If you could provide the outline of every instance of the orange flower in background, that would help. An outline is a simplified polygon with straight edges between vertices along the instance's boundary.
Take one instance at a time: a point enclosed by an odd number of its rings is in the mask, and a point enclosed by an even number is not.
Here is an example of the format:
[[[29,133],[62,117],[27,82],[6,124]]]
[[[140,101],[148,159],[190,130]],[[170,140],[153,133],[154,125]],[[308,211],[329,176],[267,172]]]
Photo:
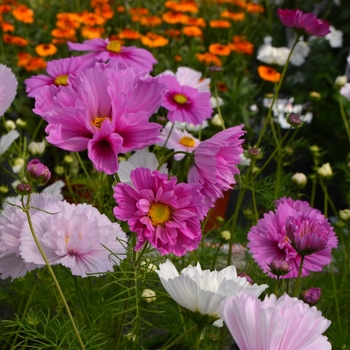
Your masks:
[[[141,36],[141,41],[143,45],[153,48],[158,47],[162,47],[168,44],[169,42],[169,40],[162,36],[155,33],[150,32],[145,35],[146,36]]]
[[[125,39],[136,40],[140,38],[141,36],[142,35],[138,32],[134,30],[127,28],[126,28],[121,32],[119,33],[118,37],[121,39]]]
[[[46,63],[41,57],[34,57],[30,58],[25,68],[28,71],[34,71],[41,70],[45,69],[47,64]]]
[[[105,31],[106,30],[102,27],[84,26],[83,26],[81,30],[81,36],[87,39],[91,39],[100,38]]]
[[[51,31],[51,35],[56,38],[70,40],[75,37],[76,31],[74,28],[56,28]]]
[[[145,26],[154,27],[159,25],[163,22],[162,21],[159,17],[155,16],[150,16],[148,17],[141,17],[140,20],[140,24]]]
[[[130,8],[132,9],[128,9],[130,10],[128,11],[131,16],[144,16],[149,14],[149,10],[146,8]]]
[[[222,65],[222,63],[220,59],[215,55],[207,52],[208,53],[199,54],[201,53],[196,53],[196,58],[201,62],[207,65],[223,66]]]
[[[2,31],[5,32],[13,32],[15,28],[14,27],[12,24],[6,22],[2,22],[0,23]]]
[[[212,43],[209,47],[209,52],[212,54],[222,56],[226,56],[230,55],[231,51],[230,47],[229,46],[217,43],[213,44]]]
[[[164,32],[165,34],[166,35],[167,35],[173,38],[176,37],[180,37],[181,33],[180,30],[171,28],[172,29],[169,29]]]
[[[231,27],[231,23],[229,21],[225,20],[213,20],[209,22],[210,27],[215,28],[229,28]]]
[[[122,13],[126,11],[124,10],[126,10],[124,6],[118,6],[116,10],[118,11],[116,12]]]
[[[197,13],[198,11],[198,6],[196,2],[192,1],[188,1],[180,0],[180,2],[170,1],[166,1],[164,5],[167,8],[175,12],[186,12]]]
[[[266,66],[259,66],[258,69],[258,73],[261,79],[272,82],[279,82],[281,77],[281,74],[274,69],[270,67]]]
[[[241,36],[237,35],[233,37],[233,43],[229,44],[229,48],[230,47],[232,51],[234,51],[238,53],[242,53],[248,55],[252,55],[254,50],[254,45],[250,42],[246,40],[245,36]]]
[[[227,10],[226,10],[221,13],[221,17],[226,18],[228,18],[235,21],[243,21],[245,17],[245,13],[243,12],[231,12]]]
[[[57,17],[56,26],[60,28],[74,28],[76,29],[80,27],[80,17],[77,15],[73,13],[59,13],[55,16]]]
[[[178,55],[176,55],[175,57],[174,55],[174,60],[178,62],[181,62],[182,60],[182,56]]]
[[[28,64],[29,60],[33,57],[28,53],[26,52],[21,52],[17,54],[18,61],[17,62],[17,66],[20,67],[24,67]]]
[[[182,23],[185,25],[201,27],[206,27],[206,23],[204,19],[205,18],[198,17],[200,18],[187,17],[187,19]]]
[[[201,37],[203,33],[202,34],[202,30],[198,27],[194,26],[187,26],[183,28],[182,31],[184,35],[192,37]]]
[[[188,16],[184,14],[177,12],[165,12],[162,16],[163,21],[170,24],[175,24],[179,23],[183,24],[187,20]]]
[[[263,6],[258,4],[250,3],[248,3],[246,7],[247,12],[252,13],[264,13],[265,10]]]
[[[0,13],[9,13],[12,9],[11,5],[2,4],[1,6],[0,4]]]
[[[28,8],[27,6],[23,5],[19,5],[19,6],[15,8],[12,12],[13,16],[19,21],[26,23],[33,23],[34,19],[33,20],[34,11]]]
[[[40,44],[35,47],[35,50],[38,55],[42,57],[45,57],[53,55],[57,52],[57,47],[54,45],[50,43],[48,44]]]
[[[88,26],[101,25],[105,23],[106,21],[106,19],[99,15],[95,13],[84,11],[82,14],[81,18],[82,23],[83,23]]]
[[[13,44],[17,46],[27,46],[29,41],[21,37],[17,36],[13,36],[8,34],[4,34],[3,37],[4,42],[7,44]]]
[[[107,3],[101,5],[100,6],[95,8],[95,12],[96,14],[101,16],[106,19],[110,19],[113,18],[114,14],[114,13],[111,6]]]
[[[245,1],[239,0],[233,0],[233,3],[238,6],[242,8],[246,8],[247,4]]]
[[[221,92],[226,92],[228,89],[227,85],[223,82],[218,82],[217,85],[218,90]]]

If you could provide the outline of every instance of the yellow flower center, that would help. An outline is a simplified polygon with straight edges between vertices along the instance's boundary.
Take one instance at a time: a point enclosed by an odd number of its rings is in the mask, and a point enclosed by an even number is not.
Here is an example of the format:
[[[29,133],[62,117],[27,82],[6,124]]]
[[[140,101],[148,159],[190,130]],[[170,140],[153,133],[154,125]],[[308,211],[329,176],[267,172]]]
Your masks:
[[[96,117],[95,119],[90,122],[90,124],[94,127],[98,129],[100,129],[104,120],[109,119],[111,122],[111,118],[107,117]]]
[[[151,204],[150,209],[148,213],[148,217],[149,217],[154,227],[155,226],[163,225],[171,219],[171,214],[172,210],[170,206],[166,204],[158,202],[156,203]]]
[[[185,95],[181,94],[175,94],[173,97],[174,101],[179,104],[181,105],[185,104],[188,100],[188,99]]]
[[[112,52],[119,53],[121,50],[121,45],[118,41],[114,40],[113,40],[109,42],[106,47],[107,50]]]
[[[183,136],[185,137],[182,137],[179,141],[180,144],[186,147],[194,147],[195,145],[195,143],[194,139],[188,136]]]
[[[54,83],[56,84],[54,85],[61,86],[67,86],[68,84],[68,75],[66,74],[62,74],[64,75],[60,75],[56,77]]]

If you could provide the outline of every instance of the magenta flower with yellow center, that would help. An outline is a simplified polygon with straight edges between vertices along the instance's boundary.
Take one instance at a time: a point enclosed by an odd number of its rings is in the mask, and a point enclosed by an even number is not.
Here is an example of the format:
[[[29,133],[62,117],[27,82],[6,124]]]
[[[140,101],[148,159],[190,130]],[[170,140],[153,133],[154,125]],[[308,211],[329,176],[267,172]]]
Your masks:
[[[202,206],[203,208],[203,197],[199,193],[201,186],[196,184],[177,183],[177,178],[173,177],[169,179],[167,174],[163,174],[156,170],[152,171],[147,168],[137,168],[131,172],[131,179],[133,186],[123,183],[118,183],[114,189],[114,195],[117,205],[113,211],[116,218],[123,221],[127,221],[131,231],[136,233],[138,240],[135,249],[138,250],[142,248],[146,241],[147,241],[162,254],[167,254],[172,253],[178,256],[184,255],[187,251],[191,251],[197,248],[202,236],[201,231],[200,221],[203,217]]]
[[[77,43],[69,42],[67,43],[70,50],[77,51],[88,51],[90,52],[81,56],[84,60],[91,62],[101,61],[104,62],[111,61],[117,63],[122,63],[124,67],[131,67],[138,72],[149,72],[153,69],[153,65],[157,63],[153,55],[145,49],[139,48],[133,46],[127,47],[121,45],[117,40],[113,40],[98,38],[95,39],[87,40],[82,43]]]

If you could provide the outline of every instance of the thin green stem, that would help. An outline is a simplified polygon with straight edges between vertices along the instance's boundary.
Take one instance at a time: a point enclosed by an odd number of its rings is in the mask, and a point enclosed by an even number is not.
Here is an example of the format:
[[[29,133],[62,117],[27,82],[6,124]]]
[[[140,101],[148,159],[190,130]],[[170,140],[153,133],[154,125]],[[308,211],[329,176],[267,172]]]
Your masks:
[[[328,193],[328,190],[327,185],[321,178],[320,180],[320,184],[324,192],[325,196],[325,202],[327,201],[331,207],[334,214],[335,214],[338,218],[339,214],[333,202]],[[328,212],[325,212],[325,216],[327,216],[326,213]]]
[[[84,344],[80,336],[79,331],[76,325],[68,304],[59,283],[53,270],[48,260],[44,251],[43,250],[34,230],[33,224],[31,219],[29,202],[30,204],[30,194],[28,197],[27,204],[23,208],[23,210],[26,214],[30,230],[32,234],[34,240],[46,265],[53,280],[55,284],[62,301],[66,309],[68,315],[71,322],[79,343],[82,350],[86,350]],[[22,202],[23,204],[23,199]]]
[[[350,130],[349,123],[346,116],[343,104],[343,98],[339,93],[339,105],[341,114],[344,124],[347,134],[349,142],[350,145]]]
[[[316,189],[317,181],[315,178],[312,182],[312,187],[311,191],[310,204],[311,207],[314,207],[315,199]]]
[[[159,164],[157,168],[157,170],[160,170],[162,165],[170,159],[175,155],[178,154],[183,154],[188,155],[190,154],[184,151],[176,151],[171,153],[170,154],[162,159]]]
[[[72,275],[71,275],[74,281],[75,288],[83,310],[85,317],[85,318],[90,329],[92,328],[92,326],[89,314],[88,313],[84,295],[81,290],[79,285],[77,281],[77,277]]]
[[[222,243],[220,243],[219,246],[218,246],[216,251],[214,257],[211,269],[213,271],[215,268],[217,258],[219,253],[222,246]]]
[[[301,257],[301,259],[298,274],[297,280],[296,283],[294,290],[293,296],[296,297],[299,295],[299,290],[300,280],[301,278],[303,265],[305,257],[303,254]]]
[[[217,84],[215,84],[214,87],[214,92],[217,106],[218,114],[220,118],[222,125],[223,130],[227,129],[225,127],[225,122],[222,115],[221,110],[219,103],[218,97]]]
[[[167,350],[171,348],[171,347],[177,343],[183,338],[189,334],[191,332],[196,329],[197,329],[197,325],[195,323],[195,325],[182,334],[178,337],[171,343],[165,347],[163,347],[159,350]]]
[[[337,317],[339,328],[341,329],[342,326],[339,308],[338,294],[337,290],[335,277],[333,269],[333,264],[331,261],[330,265],[330,269],[332,278],[333,287],[334,291],[334,296],[336,308]]]
[[[79,153],[77,152],[76,151],[76,155],[81,166],[84,172],[86,177],[89,181],[92,188],[94,188],[94,184],[88,172],[87,171],[85,166],[81,158]]]

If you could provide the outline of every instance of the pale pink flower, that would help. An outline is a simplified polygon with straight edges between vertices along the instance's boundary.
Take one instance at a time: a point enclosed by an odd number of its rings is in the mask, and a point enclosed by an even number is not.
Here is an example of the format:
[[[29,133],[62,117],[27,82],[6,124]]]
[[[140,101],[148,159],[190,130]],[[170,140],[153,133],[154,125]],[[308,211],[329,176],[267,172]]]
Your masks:
[[[237,295],[229,296],[221,305],[221,311],[224,321],[240,350],[331,350],[331,345],[326,337],[321,334],[330,326],[331,322],[323,317],[320,311],[313,307],[296,298],[291,298],[286,294],[277,299],[275,295],[267,296],[262,302],[256,295],[243,292]]]
[[[0,116],[2,116],[11,105],[16,95],[18,83],[17,79],[10,68],[3,64],[0,64]]]
[[[119,183],[114,187],[114,197],[118,206],[113,211],[116,218],[123,221],[127,221],[131,231],[136,233],[138,240],[135,249],[139,251],[147,241],[162,254],[166,254],[173,253],[178,256],[184,255],[187,251],[191,251],[197,248],[202,236],[201,232],[200,221],[204,217],[203,208],[203,198],[199,193],[201,186],[197,184],[192,185],[184,183],[177,184],[177,177],[168,178],[167,174],[163,174],[156,170],[152,171],[146,168],[139,168],[131,171],[131,179],[133,187],[127,184]]]
[[[60,264],[71,269],[72,274],[83,277],[87,277],[87,274],[99,275],[104,274],[108,271],[112,272],[114,265],[119,264],[119,260],[124,259],[126,255],[125,246],[127,239],[125,234],[118,223],[113,223],[108,219],[106,215],[102,214],[95,208],[87,204],[70,204],[65,201],[63,202],[57,202],[47,206],[44,212],[38,212],[32,219],[34,229],[40,243],[51,265]],[[40,264],[44,264],[43,259],[32,237],[28,224],[26,223],[22,230],[20,238],[21,243],[20,250],[21,257],[28,263]]]

